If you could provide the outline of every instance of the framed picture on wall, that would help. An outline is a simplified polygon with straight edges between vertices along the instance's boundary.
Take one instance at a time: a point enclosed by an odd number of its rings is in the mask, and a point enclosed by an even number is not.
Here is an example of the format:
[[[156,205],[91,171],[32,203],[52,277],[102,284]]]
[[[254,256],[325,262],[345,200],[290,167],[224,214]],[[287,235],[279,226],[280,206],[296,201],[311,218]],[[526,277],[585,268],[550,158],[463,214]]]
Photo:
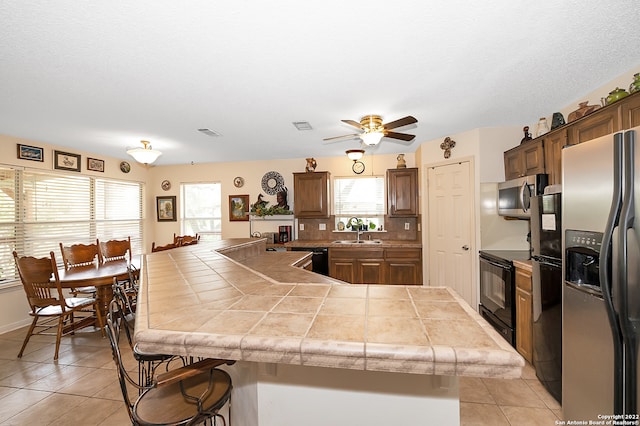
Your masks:
[[[229,221],[249,221],[249,195],[229,195]]]
[[[17,144],[17,149],[18,159],[43,162],[44,160],[44,155],[43,148],[36,147],[22,144]]]
[[[93,158],[87,158],[87,170],[91,171],[104,172],[104,160],[97,159]]]
[[[157,221],[161,222],[164,221],[177,221],[176,202],[176,196],[156,196],[157,217]]]
[[[81,155],[54,150],[54,168],[64,170],[74,171],[81,172]]]

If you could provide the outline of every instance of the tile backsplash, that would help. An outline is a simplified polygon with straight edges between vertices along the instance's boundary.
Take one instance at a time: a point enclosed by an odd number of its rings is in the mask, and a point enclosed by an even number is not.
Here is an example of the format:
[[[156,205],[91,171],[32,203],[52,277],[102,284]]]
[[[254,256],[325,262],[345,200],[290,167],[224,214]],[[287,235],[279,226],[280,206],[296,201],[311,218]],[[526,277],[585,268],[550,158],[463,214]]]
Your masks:
[[[339,232],[335,230],[335,216],[325,219],[314,219],[302,218],[298,219],[297,239],[305,241],[324,240],[347,240],[356,238],[356,233],[347,231]],[[364,232],[364,239],[371,235],[371,239],[413,241],[421,241],[421,234],[417,227],[420,222],[420,217],[413,217],[395,218],[385,216],[384,222],[385,226],[385,230],[381,232],[374,231],[370,232]],[[409,230],[405,230],[405,223],[409,223]],[[321,224],[325,225],[326,230],[320,230]],[[300,230],[300,224],[304,224],[304,230]]]

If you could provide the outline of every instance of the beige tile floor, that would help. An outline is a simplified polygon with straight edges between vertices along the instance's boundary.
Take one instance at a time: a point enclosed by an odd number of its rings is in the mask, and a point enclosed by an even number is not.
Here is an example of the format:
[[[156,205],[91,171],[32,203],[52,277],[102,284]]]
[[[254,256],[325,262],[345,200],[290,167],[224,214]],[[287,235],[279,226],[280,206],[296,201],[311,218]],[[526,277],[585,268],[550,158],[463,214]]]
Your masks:
[[[53,362],[55,337],[33,336],[22,359],[16,358],[27,328],[22,329],[0,335],[0,425],[126,425],[130,424],[122,399],[107,339],[91,329],[84,330],[71,337],[63,338],[58,362]],[[560,406],[546,391],[538,381],[532,366],[526,366],[522,379],[512,380],[460,378],[461,425],[554,425],[561,417]],[[130,358],[126,363],[135,369],[134,361]]]

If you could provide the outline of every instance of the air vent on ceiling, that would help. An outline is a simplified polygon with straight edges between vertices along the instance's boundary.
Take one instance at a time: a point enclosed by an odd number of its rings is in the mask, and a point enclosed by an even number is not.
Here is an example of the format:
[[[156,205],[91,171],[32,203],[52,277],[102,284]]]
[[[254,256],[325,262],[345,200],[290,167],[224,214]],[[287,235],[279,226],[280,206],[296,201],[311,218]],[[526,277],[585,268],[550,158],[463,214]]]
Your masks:
[[[208,128],[200,128],[202,129],[198,129],[198,131],[208,136],[215,137],[223,136],[221,134],[215,131]]]
[[[299,122],[293,122],[292,124],[300,131],[308,130],[312,130],[311,124],[305,121],[301,121]]]

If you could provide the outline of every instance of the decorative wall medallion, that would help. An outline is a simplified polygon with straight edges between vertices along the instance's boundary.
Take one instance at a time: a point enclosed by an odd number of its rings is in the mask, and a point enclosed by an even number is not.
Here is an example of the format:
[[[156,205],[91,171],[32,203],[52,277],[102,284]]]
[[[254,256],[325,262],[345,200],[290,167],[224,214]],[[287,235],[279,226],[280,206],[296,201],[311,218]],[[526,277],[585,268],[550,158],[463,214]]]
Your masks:
[[[120,164],[120,170],[124,173],[129,173],[131,169],[131,167],[129,163],[125,161],[122,161]]]
[[[235,187],[239,188],[243,186],[244,184],[244,179],[241,177],[235,177],[233,182]]]
[[[171,185],[170,181],[166,180],[163,180],[161,184],[161,186],[164,191],[168,191],[171,187]]]
[[[271,195],[275,195],[284,189],[284,179],[280,173],[273,171],[265,173],[262,179],[262,188],[267,194]]]
[[[352,164],[352,169],[355,174],[360,174],[364,172],[365,168],[365,166],[363,162],[359,161],[354,161],[353,166]]]
[[[451,149],[456,146],[456,142],[451,139],[450,137],[446,137],[443,142],[440,146],[440,148],[444,150],[444,158],[446,159],[450,158],[451,153]]]

